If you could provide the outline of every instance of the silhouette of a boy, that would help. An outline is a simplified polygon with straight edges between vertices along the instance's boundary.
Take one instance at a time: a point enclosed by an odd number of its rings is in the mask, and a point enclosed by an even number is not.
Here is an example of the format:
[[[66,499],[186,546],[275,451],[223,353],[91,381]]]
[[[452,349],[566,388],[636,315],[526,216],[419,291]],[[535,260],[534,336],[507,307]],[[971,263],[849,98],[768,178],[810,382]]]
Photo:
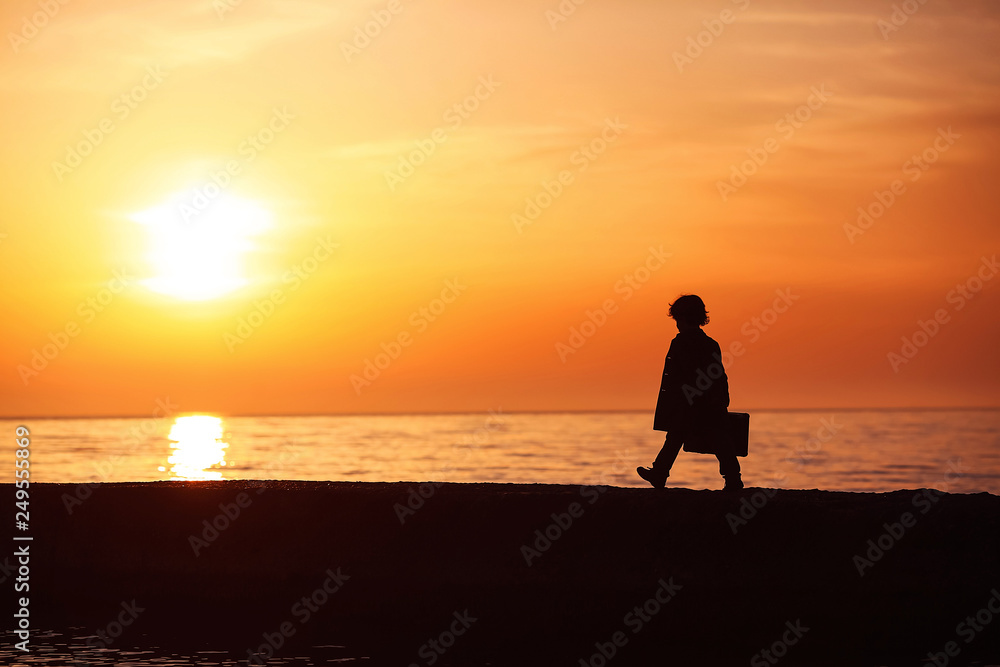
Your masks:
[[[663,488],[672,466],[685,440],[695,434],[721,428],[726,417],[729,400],[728,379],[724,371],[720,346],[701,329],[709,320],[704,303],[697,295],[683,295],[670,305],[668,313],[675,321],[679,333],[672,340],[666,358],[654,418],[653,430],[666,431],[665,441],[651,468],[639,467],[637,473],[656,488]],[[743,488],[738,459],[733,452],[722,451],[717,454],[720,472],[725,479],[725,490],[738,490]]]

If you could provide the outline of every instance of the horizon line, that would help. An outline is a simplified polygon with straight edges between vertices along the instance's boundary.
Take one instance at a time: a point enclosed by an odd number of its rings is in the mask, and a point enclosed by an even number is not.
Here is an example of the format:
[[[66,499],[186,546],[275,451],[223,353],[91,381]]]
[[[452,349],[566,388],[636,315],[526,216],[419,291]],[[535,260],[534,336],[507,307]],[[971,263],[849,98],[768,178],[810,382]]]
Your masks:
[[[223,418],[262,417],[298,417],[415,416],[478,415],[494,411],[503,411],[502,406],[480,410],[409,412],[327,412],[303,413],[226,413],[208,410],[186,410],[157,417],[149,414],[57,415],[26,415],[0,416],[0,420],[18,420],[41,419],[45,420],[132,419],[163,418],[202,414],[207,414]],[[1000,410],[999,406],[922,406],[900,407],[819,407],[797,408],[747,408],[729,409],[730,412],[896,412],[931,411],[937,412],[952,411],[993,411]],[[592,409],[566,410],[514,410],[503,414],[571,414],[654,413],[649,409],[622,409],[616,410]]]

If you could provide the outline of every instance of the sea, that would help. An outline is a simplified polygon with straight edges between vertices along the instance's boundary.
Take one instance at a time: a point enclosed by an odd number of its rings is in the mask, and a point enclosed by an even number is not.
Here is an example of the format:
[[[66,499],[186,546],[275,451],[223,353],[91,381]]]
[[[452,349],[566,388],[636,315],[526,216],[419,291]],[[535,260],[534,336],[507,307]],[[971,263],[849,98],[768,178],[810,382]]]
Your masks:
[[[211,414],[183,414],[143,418],[41,419],[0,420],[0,432],[8,433],[12,449],[17,426],[29,430],[31,481],[72,483],[180,480],[264,479],[381,482],[412,481],[585,484],[643,487],[647,484],[634,473],[637,466],[650,465],[662,443],[663,434],[652,430],[650,412],[507,413],[500,406],[477,413],[404,415],[268,416],[227,416]],[[1000,409],[970,410],[869,410],[751,411],[749,456],[740,459],[746,486],[867,492],[930,487],[954,493],[1000,492]],[[719,489],[723,482],[714,456],[681,452],[667,485],[697,489]]]
[[[135,418],[0,420],[0,432],[7,433],[13,450],[17,427],[28,429],[31,481],[72,483],[252,479],[319,480],[374,482],[417,481],[528,483],[646,487],[635,471],[636,466],[650,464],[662,443],[663,434],[651,430],[650,412],[508,413],[499,406],[477,413],[416,415],[230,416],[204,413]],[[869,410],[751,411],[749,456],[740,459],[747,486],[865,492],[928,488],[954,493],[1000,493],[1000,409],[972,410]],[[96,647],[93,627],[34,633],[31,654],[15,651],[12,631],[1,632],[0,665],[246,665],[246,656],[219,646],[185,652],[157,645]],[[714,456],[681,452],[667,485],[697,489],[720,489],[723,485]],[[345,657],[344,647],[315,646],[304,655],[271,657],[268,665],[341,664],[366,661],[364,656]]]

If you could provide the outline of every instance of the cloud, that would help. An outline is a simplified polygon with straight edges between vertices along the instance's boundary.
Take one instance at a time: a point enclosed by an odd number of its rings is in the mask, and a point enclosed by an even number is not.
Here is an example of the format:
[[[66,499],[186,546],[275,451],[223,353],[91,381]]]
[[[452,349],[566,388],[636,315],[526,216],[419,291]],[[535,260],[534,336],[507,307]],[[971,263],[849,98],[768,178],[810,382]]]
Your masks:
[[[135,4],[123,3],[118,6],[78,7],[68,6],[41,29],[37,35],[0,69],[0,87],[9,90],[48,90],[93,92],[127,85],[139,70],[153,63],[172,69],[202,63],[238,62],[276,42],[304,33],[322,30],[339,19],[339,10],[317,2],[269,2],[238,4],[220,17],[214,1],[172,2],[161,1]]]

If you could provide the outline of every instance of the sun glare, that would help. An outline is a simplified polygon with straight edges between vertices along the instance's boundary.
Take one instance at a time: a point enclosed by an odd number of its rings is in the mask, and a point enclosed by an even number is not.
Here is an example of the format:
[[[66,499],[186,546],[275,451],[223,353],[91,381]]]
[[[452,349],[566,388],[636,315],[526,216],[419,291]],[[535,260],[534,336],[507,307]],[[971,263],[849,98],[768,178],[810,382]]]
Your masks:
[[[168,458],[168,462],[171,466],[170,471],[173,477],[186,480],[213,480],[222,479],[222,474],[217,467],[226,465],[225,454],[229,444],[223,441],[224,433],[222,419],[207,415],[177,417],[168,436],[171,441],[171,453]]]
[[[209,202],[199,199],[199,192],[174,195],[165,203],[133,215],[130,219],[145,226],[149,232],[150,250],[148,261],[155,274],[142,282],[151,291],[188,301],[203,301],[219,298],[244,286],[250,281],[244,276],[242,258],[245,253],[256,248],[250,239],[271,227],[271,214],[254,202],[224,194]]]

